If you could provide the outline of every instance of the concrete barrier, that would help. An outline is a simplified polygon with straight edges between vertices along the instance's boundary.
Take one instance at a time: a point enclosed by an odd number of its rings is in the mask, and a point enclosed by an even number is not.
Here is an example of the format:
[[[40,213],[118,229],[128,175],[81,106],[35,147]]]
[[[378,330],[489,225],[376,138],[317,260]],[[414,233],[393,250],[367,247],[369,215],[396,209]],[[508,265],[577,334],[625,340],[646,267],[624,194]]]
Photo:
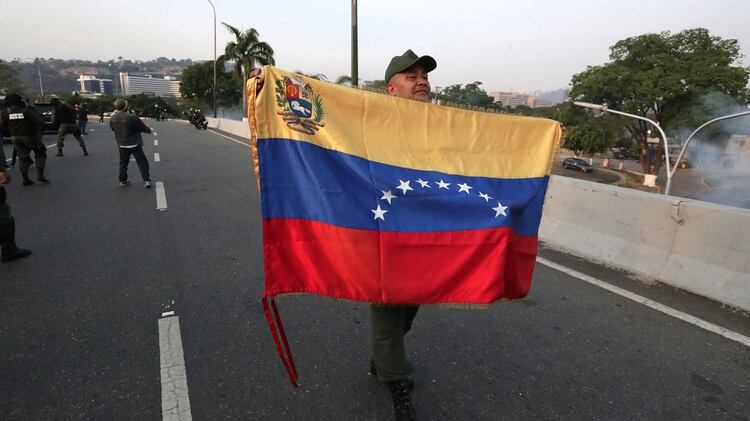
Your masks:
[[[241,121],[219,118],[215,118],[207,117],[208,127],[248,139],[250,138],[250,130],[247,121]]]
[[[538,238],[553,247],[695,293],[750,312],[750,210],[679,198],[557,176],[552,176],[546,198],[544,211]]]

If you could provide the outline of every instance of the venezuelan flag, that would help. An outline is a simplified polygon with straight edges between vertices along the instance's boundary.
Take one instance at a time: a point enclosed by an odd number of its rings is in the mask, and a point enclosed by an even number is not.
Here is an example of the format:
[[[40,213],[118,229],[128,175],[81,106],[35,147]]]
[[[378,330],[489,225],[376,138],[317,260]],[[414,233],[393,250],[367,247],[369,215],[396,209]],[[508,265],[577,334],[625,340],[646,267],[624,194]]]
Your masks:
[[[445,303],[461,305],[485,305],[502,298],[523,298],[529,292],[537,250],[537,236],[549,175],[562,132],[557,121],[502,115],[446,107],[324,83],[272,67],[263,68],[264,87],[256,97],[256,78],[246,85],[255,170],[261,193],[265,281],[263,305],[280,357],[294,386],[298,376],[274,298],[281,294],[306,293],[374,303],[403,304]]]
[[[249,112],[257,177],[260,185],[264,235],[265,297],[294,293],[307,293],[365,302],[399,304],[451,303],[460,304],[489,304],[501,298],[522,298],[529,292],[537,250],[537,233],[553,159],[562,133],[557,121],[457,109],[324,83],[268,66],[262,70],[266,87],[255,97],[255,79],[248,82]],[[294,113],[302,98],[308,111]]]

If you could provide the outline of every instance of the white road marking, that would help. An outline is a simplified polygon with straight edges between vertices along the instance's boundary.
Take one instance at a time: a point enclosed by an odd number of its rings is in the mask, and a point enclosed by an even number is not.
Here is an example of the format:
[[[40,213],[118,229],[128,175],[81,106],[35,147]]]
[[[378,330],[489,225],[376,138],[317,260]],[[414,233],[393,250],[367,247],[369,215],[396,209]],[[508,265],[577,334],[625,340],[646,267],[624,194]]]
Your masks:
[[[156,192],[157,210],[163,211],[167,209],[167,204],[164,183],[162,182],[156,182]]]
[[[162,420],[192,420],[183,350],[182,345],[179,322],[179,317],[172,314],[168,317],[158,319],[159,339],[162,416]]]
[[[160,162],[160,155],[157,151],[157,153],[154,153],[154,162]]]
[[[152,130],[152,134],[155,136],[159,135],[158,134],[157,132],[153,131]]]
[[[686,322],[744,345],[750,347],[750,338],[741,334],[701,319],[644,297],[600,280],[567,267],[550,261],[541,257],[537,257],[537,262],[551,268],[567,274],[574,277],[646,306]]]
[[[175,314],[174,311],[169,311],[167,312],[163,312],[161,316],[163,317],[172,316]]]
[[[239,144],[249,148],[251,146],[247,143],[245,143],[237,140],[230,137],[217,132],[213,130],[207,130],[210,132],[218,136],[220,136]]]
[[[154,146],[158,146],[159,144],[157,139],[154,139]]]

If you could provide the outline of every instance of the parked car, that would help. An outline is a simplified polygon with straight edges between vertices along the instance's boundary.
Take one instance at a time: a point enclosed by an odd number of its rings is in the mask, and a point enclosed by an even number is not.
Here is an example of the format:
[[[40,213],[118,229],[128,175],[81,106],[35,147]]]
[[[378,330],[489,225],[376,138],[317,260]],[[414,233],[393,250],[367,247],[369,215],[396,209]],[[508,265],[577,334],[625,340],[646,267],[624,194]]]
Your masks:
[[[53,126],[52,121],[52,112],[54,108],[51,103],[47,102],[35,102],[33,106],[36,110],[42,117],[44,119],[45,125],[44,132],[57,132],[57,128]]]
[[[563,168],[568,169],[572,169],[582,171],[588,173],[593,172],[593,167],[587,162],[582,159],[576,158],[566,158],[563,162]]]

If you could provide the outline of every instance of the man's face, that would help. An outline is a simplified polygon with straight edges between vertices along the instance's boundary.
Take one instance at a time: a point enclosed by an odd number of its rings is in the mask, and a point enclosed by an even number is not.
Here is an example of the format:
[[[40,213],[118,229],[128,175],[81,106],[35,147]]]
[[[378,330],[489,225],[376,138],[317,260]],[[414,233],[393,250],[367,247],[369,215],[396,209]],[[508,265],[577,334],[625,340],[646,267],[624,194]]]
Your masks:
[[[427,73],[421,65],[416,64],[393,76],[386,86],[386,89],[389,95],[408,98],[412,98],[417,100],[426,102],[430,100],[430,94],[431,90]]]

